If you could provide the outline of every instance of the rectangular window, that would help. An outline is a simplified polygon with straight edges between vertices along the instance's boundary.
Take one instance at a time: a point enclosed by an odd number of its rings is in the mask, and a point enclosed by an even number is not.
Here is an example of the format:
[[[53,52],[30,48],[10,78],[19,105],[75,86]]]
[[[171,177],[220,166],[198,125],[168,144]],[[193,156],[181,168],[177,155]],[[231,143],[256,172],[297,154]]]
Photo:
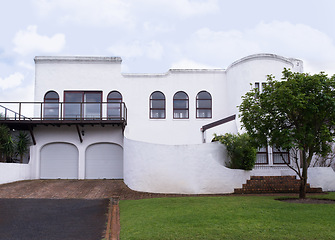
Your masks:
[[[263,148],[259,148],[256,156],[256,163],[254,164],[268,164],[268,154],[267,147],[261,147]]]
[[[262,85],[262,92],[264,89],[267,85],[267,83],[263,82]]]
[[[290,161],[289,152],[284,150],[280,148],[273,148],[273,164],[286,164],[286,163],[290,164]]]
[[[255,82],[255,88],[259,90],[260,92],[260,86],[259,82]]]
[[[84,91],[64,91],[64,118],[69,119],[96,119],[101,117],[101,108],[102,96],[102,92]]]
[[[165,99],[152,99],[150,109],[151,109],[150,114],[150,118],[157,119],[164,119],[165,117]]]

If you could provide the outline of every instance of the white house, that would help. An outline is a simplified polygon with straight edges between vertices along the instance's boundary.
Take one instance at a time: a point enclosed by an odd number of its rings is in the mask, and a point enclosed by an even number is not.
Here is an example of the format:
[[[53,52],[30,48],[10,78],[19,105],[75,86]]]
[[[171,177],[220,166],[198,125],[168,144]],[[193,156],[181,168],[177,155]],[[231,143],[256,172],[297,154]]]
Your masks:
[[[214,134],[235,133],[241,131],[237,107],[241,102],[241,97],[254,86],[261,89],[269,74],[274,74],[279,80],[284,67],[299,72],[303,72],[303,64],[301,60],[283,57],[271,54],[258,54],[243,58],[233,63],[226,69],[173,69],[161,74],[121,74],[121,57],[35,57],[36,73],[34,103],[1,103],[4,118],[3,122],[13,129],[29,130],[33,144],[30,150],[30,162],[8,177],[9,167],[4,164],[0,164],[0,182],[6,182],[24,179],[64,178],[69,179],[123,179],[130,188],[140,191],[175,193],[228,193],[239,187],[252,175],[279,175],[294,174],[276,156],[276,151],[269,148],[259,152],[256,169],[252,171],[233,170],[225,167],[226,154],[224,146],[211,142]],[[335,185],[328,182],[316,183],[326,190],[335,190]],[[28,113],[28,109],[33,109],[33,114]],[[332,179],[332,173],[328,172]]]

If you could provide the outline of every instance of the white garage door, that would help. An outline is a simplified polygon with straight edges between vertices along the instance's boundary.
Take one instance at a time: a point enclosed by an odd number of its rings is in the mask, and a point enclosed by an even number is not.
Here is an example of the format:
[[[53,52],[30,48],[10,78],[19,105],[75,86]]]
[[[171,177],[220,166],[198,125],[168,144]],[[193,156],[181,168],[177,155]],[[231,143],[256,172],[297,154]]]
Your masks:
[[[123,179],[123,150],[121,146],[115,144],[105,143],[100,143],[98,144],[94,144],[88,147],[86,151],[86,174],[85,179],[102,179],[104,178],[109,179]]]
[[[78,179],[78,150],[74,145],[65,143],[53,143],[44,146],[41,150],[41,156],[40,179],[57,179],[59,178],[64,179]]]

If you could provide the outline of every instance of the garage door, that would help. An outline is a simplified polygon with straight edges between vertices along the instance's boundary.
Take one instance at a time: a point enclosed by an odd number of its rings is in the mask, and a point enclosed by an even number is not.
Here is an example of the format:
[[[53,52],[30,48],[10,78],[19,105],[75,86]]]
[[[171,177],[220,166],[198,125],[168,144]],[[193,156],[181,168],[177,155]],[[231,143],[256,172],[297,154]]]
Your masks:
[[[102,179],[104,178],[109,179],[123,179],[123,150],[121,146],[115,144],[105,143],[101,143],[99,144],[94,144],[88,147],[86,151],[86,173],[85,179]]]
[[[41,150],[41,156],[40,179],[57,179],[59,178],[64,179],[78,179],[78,150],[74,145],[65,143],[53,143],[44,146]]]

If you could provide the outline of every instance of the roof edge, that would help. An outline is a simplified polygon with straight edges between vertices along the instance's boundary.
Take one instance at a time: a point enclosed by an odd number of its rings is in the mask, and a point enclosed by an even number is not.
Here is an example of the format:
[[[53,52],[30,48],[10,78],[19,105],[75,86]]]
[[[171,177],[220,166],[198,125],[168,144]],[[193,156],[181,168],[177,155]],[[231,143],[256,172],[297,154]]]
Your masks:
[[[121,57],[113,57],[95,56],[36,56],[34,59],[35,63],[59,63],[63,62],[82,63],[121,63],[122,61]]]
[[[259,59],[275,59],[292,65],[293,66],[294,66],[294,62],[292,61],[300,61],[302,60],[291,58],[286,58],[282,56],[274,54],[264,53],[260,53],[262,54],[255,54],[244,57],[234,62],[227,67],[227,71],[228,70],[231,68],[232,68],[237,65],[247,61]]]

